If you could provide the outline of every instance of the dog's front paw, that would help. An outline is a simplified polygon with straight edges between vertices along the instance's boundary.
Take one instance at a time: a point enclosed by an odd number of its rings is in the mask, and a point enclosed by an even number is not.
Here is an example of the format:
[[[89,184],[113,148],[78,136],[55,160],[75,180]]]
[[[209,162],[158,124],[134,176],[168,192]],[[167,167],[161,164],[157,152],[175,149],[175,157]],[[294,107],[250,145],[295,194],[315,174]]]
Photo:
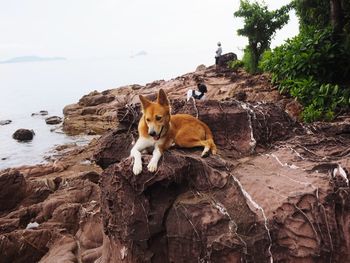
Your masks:
[[[136,175],[140,174],[142,171],[142,163],[137,163],[135,162],[133,166],[133,173]]]
[[[150,172],[155,172],[157,169],[157,163],[151,161],[148,165],[147,167]]]

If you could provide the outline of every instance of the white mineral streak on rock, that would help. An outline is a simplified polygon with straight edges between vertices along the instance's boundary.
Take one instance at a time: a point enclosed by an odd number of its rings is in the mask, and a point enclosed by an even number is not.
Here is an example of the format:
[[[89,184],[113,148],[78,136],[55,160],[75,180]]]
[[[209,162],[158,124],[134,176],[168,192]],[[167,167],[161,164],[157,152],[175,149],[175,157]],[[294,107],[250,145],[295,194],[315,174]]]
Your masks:
[[[247,245],[245,241],[238,235],[236,231],[237,231],[238,226],[237,225],[228,212],[226,208],[225,208],[223,204],[222,204],[216,200],[212,199],[212,205],[219,210],[222,214],[227,216],[229,219],[230,220],[229,229],[231,233],[234,232],[240,240],[245,246],[246,251],[247,249]],[[234,226],[234,230],[233,228]],[[246,252],[247,254],[247,251]]]
[[[37,228],[39,225],[39,223],[35,222],[31,223],[28,223],[28,226],[27,224],[26,229],[30,229]]]
[[[251,140],[249,144],[251,147],[251,152],[254,152],[255,148],[257,143],[254,137],[254,134],[252,124],[252,118],[251,113],[254,117],[255,115],[255,114],[253,110],[245,103],[241,103],[243,102],[240,103],[243,109],[246,110],[248,118],[248,120],[251,136]]]
[[[315,190],[318,188],[308,182],[304,182],[302,181],[296,180],[288,176],[281,174],[279,174],[279,175],[288,179],[291,181],[296,182],[294,183],[300,184],[306,187],[310,187]],[[301,169],[300,167],[293,165],[295,164],[291,165],[287,164],[288,163],[283,164],[275,154],[266,154],[266,156],[271,156],[283,167],[287,167],[291,169]],[[302,170],[304,170],[303,168]]]
[[[287,163],[282,163],[280,159],[274,154],[270,154],[270,156],[271,156],[275,159],[276,159],[277,162],[283,167],[287,167],[291,169],[298,169],[301,168],[293,164],[291,165]],[[266,155],[269,156],[269,154]]]
[[[128,249],[124,246],[123,246],[120,251],[122,261],[123,260],[123,258],[124,260],[127,255],[127,251]]]
[[[265,212],[263,208],[253,200],[249,193],[245,190],[239,180],[232,175],[232,177],[238,185],[240,188],[242,192],[245,197],[255,209],[261,211],[264,221],[264,225],[267,232],[270,244],[269,243],[268,251],[270,258],[270,263],[273,263],[273,256],[271,250],[272,244],[272,240],[270,232],[270,230],[268,227],[268,220],[265,214]]]

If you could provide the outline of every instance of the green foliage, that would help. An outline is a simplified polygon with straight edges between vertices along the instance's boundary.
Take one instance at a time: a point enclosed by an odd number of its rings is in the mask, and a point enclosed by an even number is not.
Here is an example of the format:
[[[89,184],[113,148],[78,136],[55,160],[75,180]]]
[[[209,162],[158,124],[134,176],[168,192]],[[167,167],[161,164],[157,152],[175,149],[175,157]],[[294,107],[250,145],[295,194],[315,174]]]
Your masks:
[[[230,61],[228,64],[229,68],[235,71],[239,68],[242,68],[244,65],[243,61],[239,60],[232,60],[234,61]]]
[[[340,79],[344,79],[350,73],[349,52],[339,43],[333,41],[332,30],[330,29],[322,30],[308,29],[311,31],[306,31],[290,40],[289,40],[283,45],[274,49],[273,52],[269,51],[265,53],[259,67],[266,71],[272,72],[274,81],[285,79],[305,78],[309,76],[313,77],[322,83],[337,83]]]
[[[347,49],[340,43],[333,40],[333,33],[331,29],[318,30],[316,29],[305,28],[303,32],[298,35],[281,46],[276,48],[272,51],[265,52],[259,67],[264,70],[272,73],[272,79],[273,83],[278,84],[279,90],[283,93],[288,93],[299,100],[305,107],[304,111],[302,115],[305,121],[309,122],[321,119],[330,120],[335,116],[335,111],[341,107],[346,107],[350,105],[349,96],[349,90],[347,79],[350,73],[350,55]]]
[[[269,48],[272,38],[277,30],[283,27],[288,22],[289,18],[288,13],[292,6],[292,5],[283,6],[282,8],[273,11],[269,11],[266,5],[262,5],[257,2],[250,3],[248,0],[241,0],[239,10],[233,14],[237,17],[242,17],[244,20],[244,27],[237,30],[238,35],[247,36],[249,44],[246,48],[245,53],[246,59],[243,59],[247,68],[251,73],[255,73],[258,68],[258,63],[263,52]]]
[[[330,15],[330,0],[294,0],[294,6],[297,14],[299,18],[300,26],[301,30],[310,26],[320,29],[327,27],[329,25]]]

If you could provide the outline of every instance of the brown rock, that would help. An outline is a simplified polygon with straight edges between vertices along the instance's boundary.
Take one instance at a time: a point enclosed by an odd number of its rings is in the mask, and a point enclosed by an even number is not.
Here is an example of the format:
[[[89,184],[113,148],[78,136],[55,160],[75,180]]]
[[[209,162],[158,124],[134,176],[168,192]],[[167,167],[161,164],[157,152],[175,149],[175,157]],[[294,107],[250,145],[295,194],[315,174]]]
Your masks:
[[[284,139],[289,136],[294,123],[281,109],[271,104],[264,104],[256,105],[234,101],[227,101],[223,102],[213,101],[198,102],[195,107],[191,104],[176,100],[172,106],[173,113],[187,113],[194,116],[198,115],[200,119],[207,123],[215,135],[214,138],[215,142],[226,156],[237,157],[246,155],[255,151],[257,147],[262,147],[268,145],[274,141]],[[107,168],[111,164],[120,161],[129,155],[132,143],[137,137],[136,131],[137,121],[140,117],[140,110],[139,105],[133,108],[131,106],[124,109],[120,109],[118,113],[119,128],[113,131],[107,133],[99,139],[100,145],[94,155],[94,161],[103,168]]]
[[[232,61],[237,60],[237,55],[235,53],[229,52],[231,53],[227,53],[220,56],[218,62],[218,66],[221,67],[226,67],[226,68],[228,67],[228,63]]]
[[[102,134],[108,130],[114,129],[119,125],[117,116],[124,107],[128,107],[140,102],[137,95],[141,94],[151,98],[161,88],[166,91],[170,99],[185,100],[186,96],[187,90],[196,88],[198,82],[204,82],[208,89],[207,98],[211,100],[221,100],[232,99],[237,94],[245,94],[244,101],[249,102],[269,102],[276,103],[284,97],[279,94],[278,90],[271,85],[269,76],[265,74],[261,74],[251,75],[240,69],[235,72],[229,69],[220,69],[220,75],[214,67],[200,67],[200,70],[166,81],[160,80],[149,83],[144,86],[138,85],[132,85],[104,91],[100,93],[96,91],[84,96],[78,104],[69,105],[64,108],[64,119],[63,128],[65,132],[73,135],[83,133],[87,134],[91,133]],[[235,57],[231,55],[226,59],[234,59]],[[293,99],[285,99],[289,102]],[[238,100],[244,100],[239,97]]]
[[[350,262],[350,239],[348,234],[350,222],[349,177],[349,118],[343,115],[340,122],[316,123],[303,127],[284,113],[289,101],[287,97],[280,102],[281,96],[268,82],[268,75],[251,76],[240,70],[235,73],[225,70],[219,74],[210,67],[202,71],[188,74],[169,81],[158,81],[142,86],[130,86],[89,94],[81,103],[65,107],[66,128],[76,132],[107,132],[98,140],[93,140],[89,146],[74,146],[60,150],[56,162],[1,171],[3,195],[0,205],[10,203],[0,214],[0,262],[218,262],[306,262]],[[144,171],[135,177],[131,170],[132,160],[128,158],[133,141],[137,138],[137,124],[140,117],[138,93],[151,97],[161,87],[168,91],[174,113],[187,113],[197,116],[211,127],[220,153],[205,159],[199,158],[200,150],[172,148],[162,156],[157,173],[148,173],[146,166],[152,156],[143,153]],[[198,80],[204,81],[208,88],[208,100],[195,104],[182,100],[188,88],[194,86]],[[99,100],[100,96],[113,96],[115,100],[92,106],[83,106]],[[246,93],[246,103],[231,100],[239,92]],[[103,173],[94,163],[93,159],[105,169]],[[10,174],[19,176],[15,183]]]
[[[301,120],[301,113],[303,109],[303,107],[300,103],[295,100],[291,100],[293,101],[288,102],[285,107],[285,111],[294,119],[297,120]]]
[[[33,130],[23,129],[19,129],[11,136],[15,139],[19,141],[29,141],[33,139],[34,134],[35,134]]]
[[[17,171],[6,170],[0,174],[0,213],[11,209],[15,207],[24,197],[26,189],[26,183],[24,178],[22,174]]]
[[[62,122],[62,118],[57,116],[52,116],[45,119],[46,124],[50,125],[54,125],[58,124]]]
[[[106,169],[101,176],[102,214],[105,235],[100,262],[196,262],[200,261],[221,262],[268,262],[272,259],[277,262],[311,262],[315,259],[319,262],[345,262],[350,259],[347,226],[350,222],[350,208],[346,205],[350,196],[347,192],[349,188],[349,177],[346,167],[350,166],[347,156],[350,138],[345,136],[348,130],[346,124],[313,126],[314,134],[308,132],[288,117],[283,110],[272,104],[259,104],[241,103],[234,101],[197,103],[196,107],[176,100],[172,104],[173,113],[184,112],[197,115],[211,127],[220,155],[201,160],[196,150],[171,149],[164,154],[156,174],[145,170],[151,156],[144,154],[144,171],[136,177],[131,171],[132,161],[128,156],[135,133],[139,109],[130,107],[119,111],[119,129],[110,132],[99,140],[101,147],[95,151],[96,162]],[[335,165],[330,161],[334,158],[338,161]],[[330,130],[335,137],[329,138]]]

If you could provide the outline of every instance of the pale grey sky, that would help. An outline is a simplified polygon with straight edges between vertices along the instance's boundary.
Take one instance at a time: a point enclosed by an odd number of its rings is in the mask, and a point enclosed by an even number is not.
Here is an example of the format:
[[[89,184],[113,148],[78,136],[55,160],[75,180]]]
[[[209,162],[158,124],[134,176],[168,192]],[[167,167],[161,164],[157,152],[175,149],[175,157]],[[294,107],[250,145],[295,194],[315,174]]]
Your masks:
[[[242,25],[242,21],[232,16],[239,6],[239,0],[176,0],[80,0],[0,0],[0,60],[16,56],[30,55],[49,56],[60,56],[71,58],[129,56],[143,50],[150,54],[167,54],[205,52],[215,52],[217,40],[222,42],[224,52],[232,51],[240,54],[239,49],[243,49],[246,43],[246,39],[236,35],[236,30]],[[292,15],[290,23],[277,35],[273,45],[282,43],[284,39],[294,36],[298,31],[298,25],[296,17]],[[290,0],[264,0],[273,9],[290,2]]]

